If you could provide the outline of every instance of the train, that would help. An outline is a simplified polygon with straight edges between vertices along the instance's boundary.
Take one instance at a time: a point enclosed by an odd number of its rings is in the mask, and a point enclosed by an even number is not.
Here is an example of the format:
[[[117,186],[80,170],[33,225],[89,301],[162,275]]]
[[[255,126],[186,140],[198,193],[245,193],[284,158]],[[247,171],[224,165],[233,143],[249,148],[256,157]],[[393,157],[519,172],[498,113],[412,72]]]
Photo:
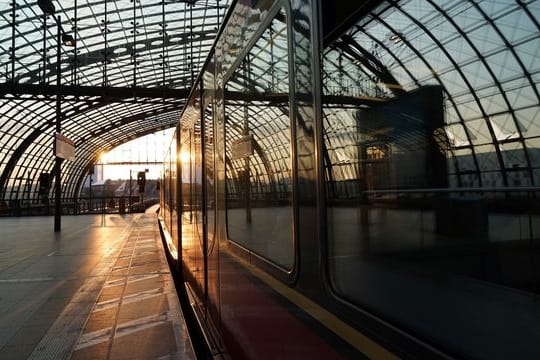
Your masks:
[[[540,308],[537,295],[540,291],[540,218],[538,172],[511,141],[523,142],[524,135],[495,127],[495,121],[483,121],[459,109],[473,107],[448,84],[444,66],[429,65],[450,55],[444,44],[470,43],[459,19],[484,11],[478,19],[493,27],[498,20],[486,21],[492,11],[475,2],[381,1],[341,2],[297,0],[234,0],[205,63],[192,88],[169,145],[160,186],[159,226],[171,267],[175,270],[184,310],[201,339],[201,357],[243,359],[539,358]],[[491,145],[476,145],[480,136],[457,130],[470,124],[487,129],[484,138],[495,137]],[[532,14],[521,1],[504,9],[505,14]],[[427,27],[435,21],[448,39],[442,43]],[[424,55],[440,46],[436,57]],[[486,111],[490,106],[471,95]]]

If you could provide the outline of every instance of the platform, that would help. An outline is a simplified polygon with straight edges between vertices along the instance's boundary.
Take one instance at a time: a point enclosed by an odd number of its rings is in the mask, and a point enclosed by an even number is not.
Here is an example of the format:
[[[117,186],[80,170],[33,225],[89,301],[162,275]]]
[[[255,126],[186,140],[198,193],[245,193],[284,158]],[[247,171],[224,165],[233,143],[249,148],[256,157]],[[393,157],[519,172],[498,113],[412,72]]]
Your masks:
[[[159,236],[155,213],[126,215],[89,215],[64,217],[60,234],[53,233],[53,217],[0,218],[0,359],[165,359],[174,358],[191,359],[195,358]]]

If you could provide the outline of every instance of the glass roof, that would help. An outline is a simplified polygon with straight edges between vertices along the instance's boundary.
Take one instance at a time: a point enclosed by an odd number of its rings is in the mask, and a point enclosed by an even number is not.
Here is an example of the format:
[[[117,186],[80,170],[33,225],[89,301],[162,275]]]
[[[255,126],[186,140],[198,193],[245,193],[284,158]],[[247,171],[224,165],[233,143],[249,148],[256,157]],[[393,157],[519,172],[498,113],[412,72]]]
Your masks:
[[[45,15],[35,0],[19,0],[0,3],[0,82],[4,88],[0,102],[0,191],[3,201],[24,198],[23,190],[28,192],[29,201],[37,201],[37,179],[42,172],[51,172],[53,168],[52,146],[55,129],[56,110],[57,50],[58,18],[62,32],[75,37],[75,47],[60,46],[61,83],[65,95],[62,99],[62,133],[76,143],[76,159],[62,164],[63,196],[67,198],[77,196],[81,180],[90,164],[95,162],[100,152],[140,136],[175,125],[187,94],[210,50],[221,22],[230,4],[230,0],[173,1],[124,0],[112,1],[53,1],[55,15]],[[101,93],[99,89],[105,86],[124,89],[134,89],[133,94]],[[165,89],[182,90],[164,100],[156,90]],[[141,95],[136,89],[154,89]],[[85,87],[77,92],[72,91],[73,86]],[[89,87],[96,92],[88,93]]]
[[[538,1],[474,0],[402,0],[382,2],[324,48],[322,74],[324,95],[361,99],[367,107],[371,101],[386,100],[429,85],[439,85],[445,95],[445,130],[452,186],[534,186],[540,183],[540,130],[538,118],[540,111],[540,5]],[[192,4],[179,1],[142,1],[88,1],[54,2],[64,30],[76,37],[77,47],[61,47],[62,84],[99,88],[106,86],[127,89],[165,89],[178,91],[166,100],[150,96],[120,96],[66,92],[62,105],[64,134],[76,142],[76,161],[63,163],[63,179],[67,197],[76,196],[80,179],[101,150],[108,149],[146,133],[173,126],[184,103],[185,96],[209,51],[230,0],[197,1]],[[34,0],[3,3],[0,15],[0,82],[24,88],[19,96],[16,91],[7,92],[0,101],[0,190],[5,199],[17,198],[26,179],[36,179],[40,172],[50,172],[52,168],[51,144],[54,132],[56,67],[56,23],[50,15],[46,20]],[[270,40],[254,49],[258,60],[252,66],[250,79],[231,77],[227,89],[242,93],[244,86],[259,94],[288,92],[279,80],[288,71],[275,66],[286,54],[284,34],[271,28],[261,37]],[[346,149],[356,140],[348,135],[353,119],[339,108],[324,113],[333,123],[325,132],[335,149]],[[271,118],[259,117],[250,127],[261,133],[260,138],[272,133],[268,126]],[[230,115],[240,121],[242,111]]]
[[[497,186],[537,186],[540,182],[540,122],[538,118],[540,107],[539,83],[540,79],[540,5],[539,1],[473,0],[403,0],[398,2],[384,1],[328,46],[325,50],[323,80],[325,94],[358,96],[374,99],[390,99],[428,85],[442,86],[445,99],[445,127],[452,186],[476,187]],[[346,133],[355,120],[342,113],[337,116],[331,115],[333,131]],[[342,136],[332,135],[336,148],[344,148],[353,143]]]

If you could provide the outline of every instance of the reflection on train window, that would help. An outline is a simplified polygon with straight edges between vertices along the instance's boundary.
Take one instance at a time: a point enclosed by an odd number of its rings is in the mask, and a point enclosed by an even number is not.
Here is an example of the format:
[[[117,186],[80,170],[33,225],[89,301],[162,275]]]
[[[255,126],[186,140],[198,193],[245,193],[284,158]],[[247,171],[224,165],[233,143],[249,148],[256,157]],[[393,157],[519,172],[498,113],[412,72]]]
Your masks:
[[[498,85],[508,80],[495,78],[514,66],[510,58],[506,65],[490,63],[493,79],[475,88],[480,77],[463,71],[473,63],[475,71],[484,71],[488,64],[478,56],[464,57],[462,49],[467,47],[466,34],[457,30],[450,18],[445,18],[422,2],[408,1],[394,7],[394,2],[385,2],[325,49],[323,61],[323,152],[327,207],[328,262],[332,287],[339,296],[423,337],[451,343],[451,347],[462,347],[446,331],[457,324],[445,314],[445,309],[459,309],[462,319],[471,318],[479,297],[491,300],[500,307],[497,314],[505,312],[516,318],[531,316],[524,305],[518,309],[513,303],[529,304],[540,289],[538,238],[540,223],[537,188],[529,188],[540,180],[540,173],[532,158],[537,155],[538,141],[521,124],[515,112],[502,101],[493,101],[493,94],[499,94]],[[475,6],[463,6],[460,21],[475,14]],[[424,20],[436,22],[437,32],[429,33],[430,26],[418,27]],[[522,86],[522,97],[534,97],[535,89]],[[493,27],[502,24],[486,23],[481,26]],[[532,107],[537,113],[540,106],[536,102]],[[445,45],[445,52],[437,50]]]
[[[215,245],[215,232],[216,228],[215,215],[215,195],[214,190],[215,168],[215,156],[213,118],[213,105],[210,97],[205,96],[204,101],[204,139],[205,157],[204,161],[205,175],[205,180],[204,184],[206,197],[205,201],[207,221],[208,254],[212,253]]]
[[[176,148],[176,142],[174,137],[165,157],[164,166],[164,171],[162,175],[161,190],[162,195],[160,199],[161,203],[160,204],[161,209],[160,213],[171,234],[171,238],[173,241],[175,246],[178,246],[177,208],[176,205],[176,159],[175,152],[170,150]]]
[[[274,18],[268,27],[261,35],[227,83],[227,91],[238,94],[235,99],[226,99],[226,135],[227,217],[228,235],[231,240],[287,269],[292,269],[294,254],[293,238],[291,134],[289,111],[289,91],[287,29],[286,18],[283,12]]]
[[[179,157],[180,163],[182,184],[181,197],[181,221],[182,259],[187,268],[192,272],[193,276],[188,279],[190,285],[201,299],[204,295],[204,271],[200,271],[204,266],[204,260],[205,250],[204,245],[203,192],[203,166],[201,116],[201,106],[199,96],[194,96],[187,106],[183,116],[183,121],[180,131],[180,153]],[[200,86],[197,86],[195,91],[200,95]]]

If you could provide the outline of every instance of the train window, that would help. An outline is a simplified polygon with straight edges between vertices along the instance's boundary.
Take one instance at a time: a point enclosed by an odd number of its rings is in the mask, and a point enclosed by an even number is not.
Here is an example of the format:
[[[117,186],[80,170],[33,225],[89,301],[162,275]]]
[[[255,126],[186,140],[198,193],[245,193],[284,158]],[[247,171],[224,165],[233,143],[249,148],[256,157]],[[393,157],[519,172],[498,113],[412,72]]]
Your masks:
[[[538,211],[538,163],[531,160],[537,156],[538,146],[525,146],[537,136],[529,132],[512,107],[520,108],[521,104],[511,103],[511,91],[504,92],[507,71],[515,71],[524,83],[531,65],[517,64],[530,56],[514,52],[505,60],[493,61],[491,45],[502,51],[514,47],[500,34],[486,32],[483,27],[520,29],[519,18],[527,12],[520,7],[507,5],[504,21],[496,16],[486,22],[489,13],[498,11],[491,1],[481,17],[476,6],[462,6],[458,14],[432,2],[410,1],[402,2],[384,1],[327,46],[324,52],[322,73],[323,103],[323,154],[325,174],[328,266],[332,288],[339,297],[374,313],[402,329],[471,357],[477,356],[468,339],[484,344],[483,351],[500,336],[514,336],[509,329],[526,328],[538,320],[538,306],[533,304],[540,290],[538,234],[540,230]],[[520,88],[523,98],[537,94],[536,86]],[[480,42],[475,29],[480,29],[485,36]],[[473,18],[477,19],[473,28],[465,24]],[[479,357],[505,356],[480,353]],[[538,36],[538,28],[529,28]]]
[[[230,94],[236,94],[234,98],[226,99],[226,136],[227,216],[228,236],[233,241],[288,270],[292,269],[294,256],[293,227],[291,132],[289,98],[289,64],[287,26],[285,11],[281,11],[273,19],[263,32],[229,79],[227,89]]]
[[[176,138],[173,138],[169,150],[169,155],[167,165],[169,171],[168,186],[170,190],[168,191],[169,196],[168,200],[170,204],[171,213],[170,214],[170,222],[171,236],[175,245],[178,249],[178,209],[176,205],[177,197],[177,178],[176,155]]]
[[[204,233],[203,170],[202,138],[201,119],[200,85],[196,85],[195,92],[183,113],[180,140],[179,160],[181,172],[181,199],[181,223],[182,259],[184,264],[191,274],[188,278],[188,282],[197,294],[199,299],[203,299],[205,290],[204,279],[204,261],[205,254]]]
[[[215,211],[216,201],[214,184],[215,180],[215,148],[213,120],[214,110],[211,96],[206,95],[204,98],[204,102],[203,106],[204,110],[204,143],[205,159],[204,157],[205,180],[204,184],[206,197],[205,202],[207,221],[207,232],[208,246],[207,253],[209,254],[213,252],[215,243],[216,221]]]

